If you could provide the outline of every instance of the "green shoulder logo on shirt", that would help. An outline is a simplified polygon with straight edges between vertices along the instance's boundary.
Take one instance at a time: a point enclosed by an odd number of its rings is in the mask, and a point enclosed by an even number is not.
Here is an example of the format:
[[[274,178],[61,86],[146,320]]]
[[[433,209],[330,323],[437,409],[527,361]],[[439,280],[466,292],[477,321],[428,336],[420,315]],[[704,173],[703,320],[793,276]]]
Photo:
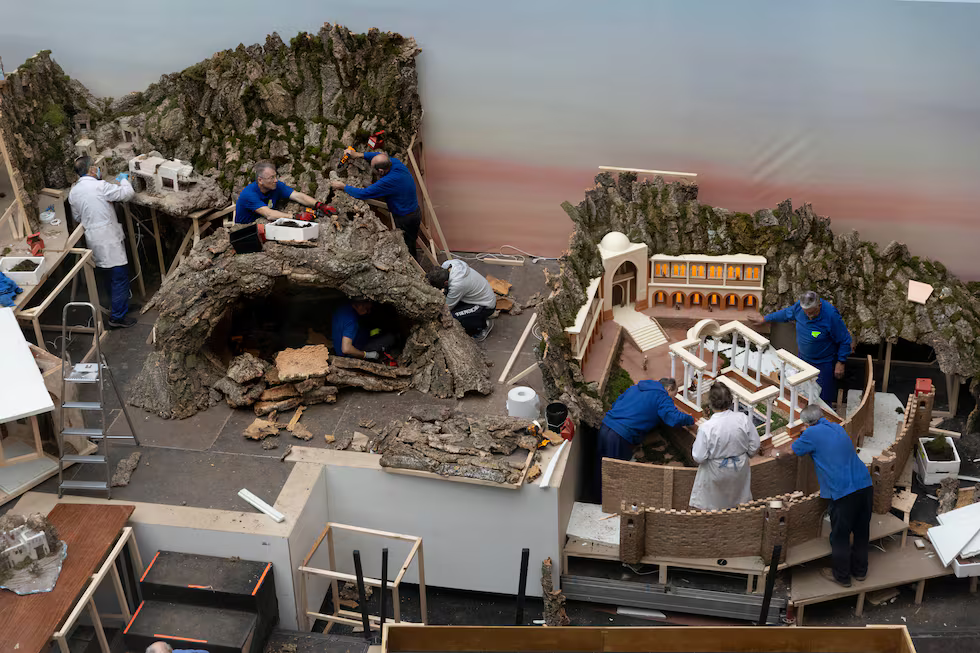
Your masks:
[[[814,338],[816,338],[820,336],[822,332],[818,331],[811,331],[811,336]]]

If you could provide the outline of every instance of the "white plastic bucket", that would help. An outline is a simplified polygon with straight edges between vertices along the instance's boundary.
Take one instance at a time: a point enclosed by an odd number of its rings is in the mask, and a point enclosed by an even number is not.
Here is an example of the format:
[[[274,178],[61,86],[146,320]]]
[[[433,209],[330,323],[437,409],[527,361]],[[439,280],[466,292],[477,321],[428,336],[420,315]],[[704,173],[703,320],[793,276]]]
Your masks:
[[[540,404],[539,399],[536,393],[532,388],[524,386],[519,386],[509,390],[506,405],[509,416],[531,419],[538,419],[540,416]]]

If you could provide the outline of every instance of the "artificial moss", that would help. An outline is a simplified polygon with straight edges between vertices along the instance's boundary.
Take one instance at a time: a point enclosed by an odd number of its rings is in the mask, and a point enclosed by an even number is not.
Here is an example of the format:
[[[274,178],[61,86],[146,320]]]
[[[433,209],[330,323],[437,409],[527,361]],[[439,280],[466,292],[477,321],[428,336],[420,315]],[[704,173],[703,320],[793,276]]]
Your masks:
[[[615,364],[610,373],[603,395],[603,401],[604,409],[608,411],[621,394],[634,385],[634,381],[626,370]]]

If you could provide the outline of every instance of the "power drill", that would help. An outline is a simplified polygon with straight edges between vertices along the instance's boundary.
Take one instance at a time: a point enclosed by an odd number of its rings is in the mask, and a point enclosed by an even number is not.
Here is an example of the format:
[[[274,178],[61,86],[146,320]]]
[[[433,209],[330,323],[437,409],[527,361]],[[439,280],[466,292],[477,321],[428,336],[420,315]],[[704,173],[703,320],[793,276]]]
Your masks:
[[[351,156],[352,153],[356,153],[356,151],[353,147],[349,147],[345,149],[345,150],[341,160],[338,165],[338,168],[342,169],[346,168],[349,164],[352,157]]]
[[[340,215],[338,211],[335,207],[318,202],[315,208],[308,207],[301,211],[294,214],[294,220],[309,222],[321,217]]]

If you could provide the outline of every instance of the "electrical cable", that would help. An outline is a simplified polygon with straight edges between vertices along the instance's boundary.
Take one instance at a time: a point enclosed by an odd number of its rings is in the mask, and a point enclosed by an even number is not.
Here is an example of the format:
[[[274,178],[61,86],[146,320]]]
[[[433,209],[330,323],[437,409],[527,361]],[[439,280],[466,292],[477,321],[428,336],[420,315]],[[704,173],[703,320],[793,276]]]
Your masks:
[[[655,567],[650,571],[644,572],[639,571],[631,564],[627,563],[623,563],[623,566],[629,569],[634,573],[638,575],[650,575],[654,574],[659,573],[659,568]]]
[[[531,263],[537,263],[541,261],[558,260],[557,257],[536,256],[524,250],[512,245],[502,245],[497,252],[481,252],[471,256],[463,255],[456,252],[452,252],[454,256],[466,260],[483,260],[487,258],[495,258],[512,261],[519,261],[522,263],[529,258]],[[514,250],[520,254],[505,254],[502,250],[506,248]]]

